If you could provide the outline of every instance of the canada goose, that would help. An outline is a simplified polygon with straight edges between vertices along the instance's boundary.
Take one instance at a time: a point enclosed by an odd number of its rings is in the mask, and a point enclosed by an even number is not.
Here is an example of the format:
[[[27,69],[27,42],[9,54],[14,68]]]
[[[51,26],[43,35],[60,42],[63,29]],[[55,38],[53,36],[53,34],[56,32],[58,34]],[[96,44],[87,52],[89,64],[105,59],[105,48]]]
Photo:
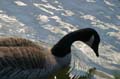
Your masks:
[[[96,56],[99,56],[98,49],[100,41],[100,38],[98,34],[94,29],[90,28],[87,28],[83,29],[77,30],[66,35],[51,48],[49,47],[45,47],[44,45],[40,44],[40,45],[35,43],[32,41],[22,38],[16,38],[12,37],[4,38],[0,38],[0,79],[23,79],[21,78],[28,79],[43,79],[47,78],[50,74],[62,68],[69,66],[71,59],[71,53],[70,55],[71,50],[71,46],[74,41],[78,41],[78,40],[83,42],[90,46],[93,50],[95,52]]]

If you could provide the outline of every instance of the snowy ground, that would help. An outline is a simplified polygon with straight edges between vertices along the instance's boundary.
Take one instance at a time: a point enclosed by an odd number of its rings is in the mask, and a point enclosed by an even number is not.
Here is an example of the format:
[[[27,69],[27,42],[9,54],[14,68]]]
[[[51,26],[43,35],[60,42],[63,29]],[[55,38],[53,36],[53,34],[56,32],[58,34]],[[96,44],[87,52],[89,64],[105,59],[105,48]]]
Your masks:
[[[95,66],[98,70],[111,75],[118,74],[120,74],[120,1],[118,0],[0,0],[0,36],[17,36],[26,38],[37,41],[40,40],[50,44],[53,45],[64,35],[71,31],[73,31],[77,29],[89,27],[96,29],[100,35],[101,39],[101,43],[99,51],[100,55],[100,58],[90,57],[91,54],[89,54],[86,57],[90,62],[81,60],[81,62],[85,62],[85,65]],[[81,59],[83,55],[79,53],[79,45],[75,45],[77,46],[75,51],[73,52],[78,55]],[[78,75],[79,73],[77,68],[73,68],[75,69],[70,73],[74,74],[75,71]],[[75,60],[74,56],[72,60]],[[101,78],[95,77],[99,79]],[[86,53],[83,54],[84,56]]]

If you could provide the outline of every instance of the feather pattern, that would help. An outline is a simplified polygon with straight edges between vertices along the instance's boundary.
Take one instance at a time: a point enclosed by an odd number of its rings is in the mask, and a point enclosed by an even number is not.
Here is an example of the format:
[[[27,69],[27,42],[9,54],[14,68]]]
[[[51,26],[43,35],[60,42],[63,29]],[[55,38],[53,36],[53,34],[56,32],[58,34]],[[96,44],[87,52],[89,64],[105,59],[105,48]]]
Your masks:
[[[29,79],[34,79],[39,78],[44,79],[48,77],[49,77],[50,74],[64,68],[69,66],[71,59],[71,45],[76,41],[81,41],[83,42],[93,49],[93,50],[97,57],[98,55],[99,57],[98,49],[100,41],[100,38],[96,30],[89,28],[85,28],[87,29],[83,29],[77,30],[66,35],[52,47],[52,48],[43,44],[36,42],[31,41],[26,39],[20,38],[12,38],[14,37],[2,38],[0,40],[0,78],[3,79],[22,79],[20,78]],[[80,69],[81,69],[81,72],[79,72],[83,75],[84,75],[86,71],[87,73],[88,67],[85,67],[86,64],[83,62],[76,64],[76,62],[73,62],[73,66],[75,63],[75,68]],[[83,58],[84,61],[88,61],[88,59],[86,59],[86,55],[83,54],[82,57],[79,58],[81,62],[82,58]],[[77,78],[81,75],[77,74],[74,78]],[[81,68],[77,67],[79,66],[83,67]],[[72,73],[71,70],[70,72]],[[77,61],[76,59],[75,61]],[[93,37],[95,38],[92,38]]]
[[[44,44],[43,46],[39,46],[31,41],[25,39],[19,38],[3,38],[5,39],[0,39],[0,78],[2,79],[6,78],[7,79],[22,79],[20,78],[28,79],[32,79],[37,77],[38,78],[40,77],[41,78],[45,75],[51,74],[50,73],[54,68],[55,70],[54,66],[58,65],[57,64],[55,60],[54,56],[50,55],[50,51],[49,49],[51,48],[45,48]],[[49,59],[51,60],[46,60]],[[47,52],[49,53],[46,53]]]

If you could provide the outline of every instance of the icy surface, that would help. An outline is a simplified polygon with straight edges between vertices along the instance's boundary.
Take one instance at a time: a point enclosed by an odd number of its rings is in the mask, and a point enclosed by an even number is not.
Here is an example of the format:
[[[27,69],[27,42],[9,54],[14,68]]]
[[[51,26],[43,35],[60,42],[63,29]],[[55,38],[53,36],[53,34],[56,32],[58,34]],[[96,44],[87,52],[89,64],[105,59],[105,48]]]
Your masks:
[[[61,38],[66,34],[77,29],[85,28],[88,27],[96,29],[100,35],[101,39],[100,50],[99,48],[100,57],[96,58],[92,50],[88,47],[88,48],[84,47],[85,45],[83,44],[79,44],[80,42],[76,44],[74,42],[75,50],[74,48],[72,52],[73,58],[71,64],[70,76],[76,75],[76,77],[78,77],[82,75],[85,75],[85,72],[89,69],[94,67],[101,72],[108,74],[112,77],[115,73],[120,74],[120,1],[118,0],[0,0],[0,36],[15,36],[22,37],[37,41],[40,40],[50,44],[53,45]],[[99,75],[98,75],[94,77],[97,79],[103,78]],[[82,51],[85,49],[87,51]],[[73,62],[76,61],[78,62]]]

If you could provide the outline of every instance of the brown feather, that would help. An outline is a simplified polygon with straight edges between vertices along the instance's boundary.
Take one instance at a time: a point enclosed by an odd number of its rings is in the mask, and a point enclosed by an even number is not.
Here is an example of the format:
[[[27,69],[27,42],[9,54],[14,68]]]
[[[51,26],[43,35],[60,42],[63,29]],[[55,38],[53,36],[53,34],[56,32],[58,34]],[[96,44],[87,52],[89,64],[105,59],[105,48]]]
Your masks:
[[[27,39],[21,38],[10,37],[6,37],[4,38],[0,38],[0,46],[35,46],[37,45],[33,42]]]
[[[24,69],[35,68],[43,68],[44,66],[45,60],[45,56],[43,52],[39,52],[42,51],[40,48],[32,47],[27,47],[29,46],[25,47],[0,47],[0,57],[2,60],[3,63],[4,61],[4,67],[8,66],[13,67],[19,67]]]
[[[24,78],[26,78],[26,76],[31,78],[35,76],[33,75],[29,75],[34,73],[39,74],[37,73],[42,74],[43,72],[43,70],[47,69],[46,62],[47,64],[46,60],[50,53],[49,49],[47,49],[41,45],[39,45],[29,40],[21,38],[15,38],[11,37],[9,38],[0,38],[0,79],[4,78],[5,77],[11,76],[11,78],[9,79],[14,79],[15,76],[16,77],[21,78],[20,77],[20,76]],[[52,62],[54,61],[49,61]],[[41,77],[40,75],[39,77]],[[16,79],[18,78],[15,78]]]

